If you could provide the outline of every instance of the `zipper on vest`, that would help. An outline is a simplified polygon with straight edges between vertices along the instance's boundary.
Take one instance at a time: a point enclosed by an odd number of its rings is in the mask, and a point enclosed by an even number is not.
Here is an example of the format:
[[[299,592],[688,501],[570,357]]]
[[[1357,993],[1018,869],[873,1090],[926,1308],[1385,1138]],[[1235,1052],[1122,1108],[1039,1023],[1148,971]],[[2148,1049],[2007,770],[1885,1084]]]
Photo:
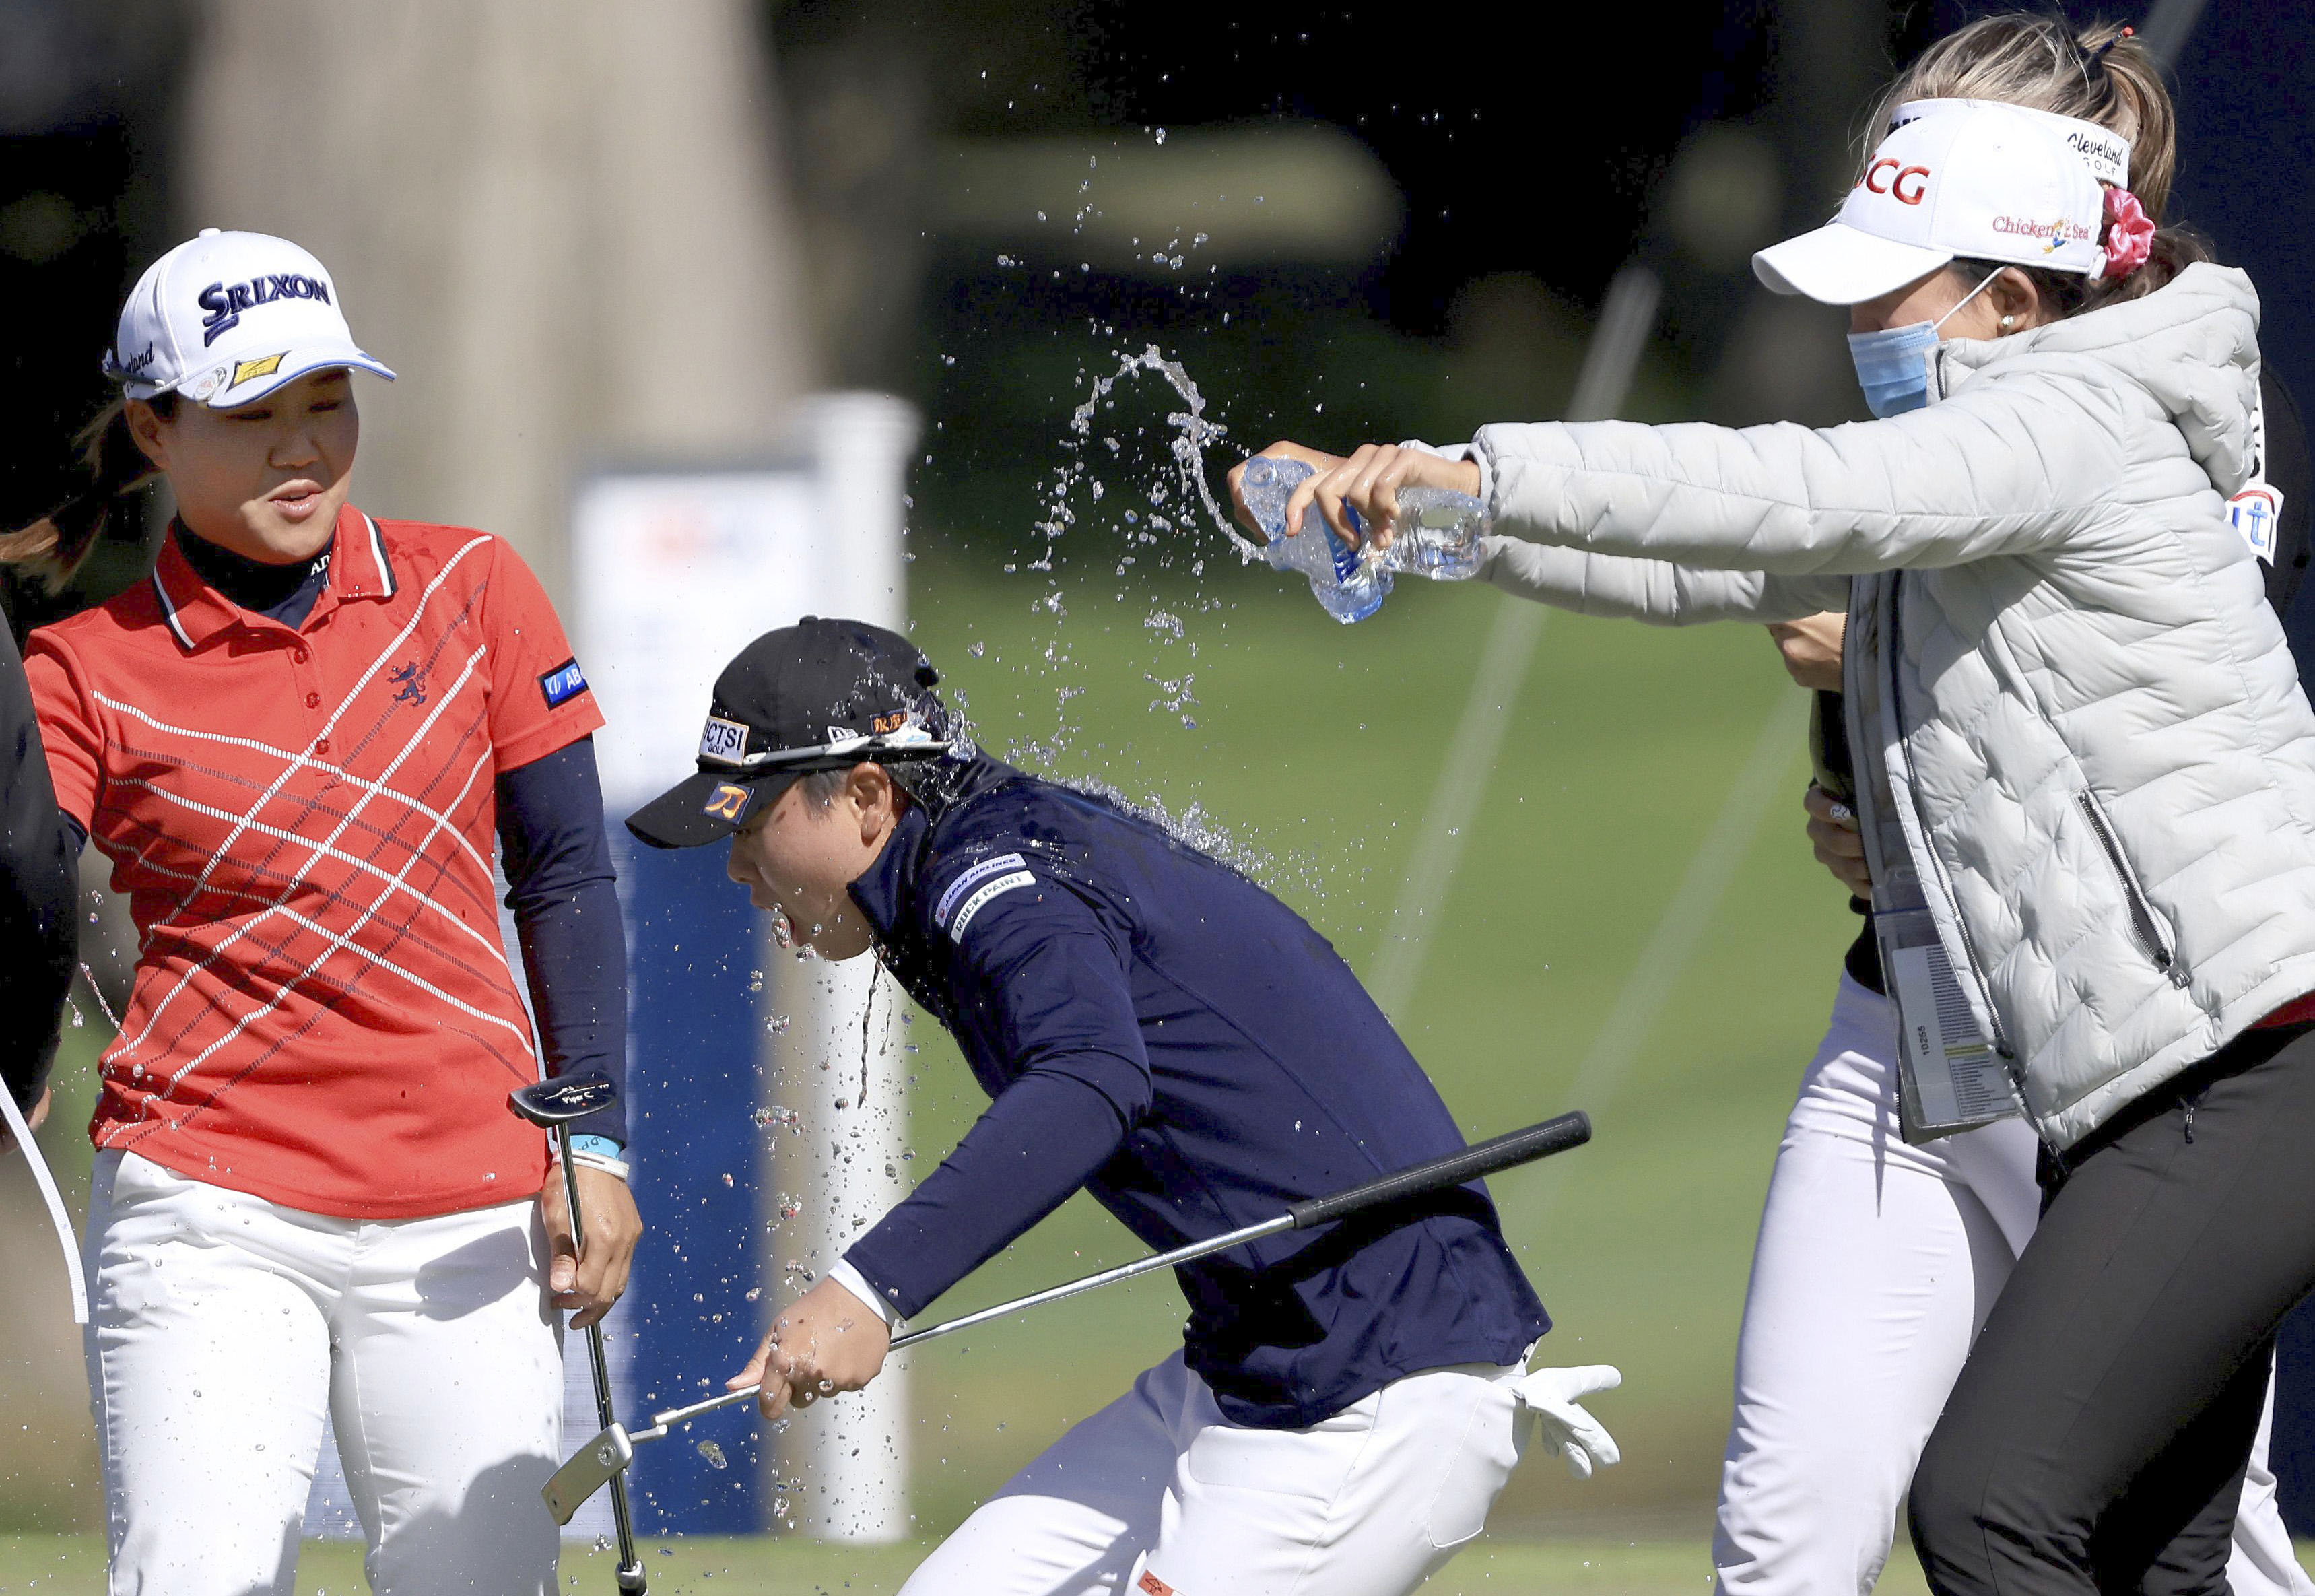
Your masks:
[[[2169,975],[2174,985],[2185,985],[2183,972],[2174,970],[2174,953],[2152,909],[2129,869],[2110,823],[2091,793],[2087,790],[2077,794],[2077,802],[2088,820],[2122,889],[2129,911],[2134,935],[2155,965]]]
[[[1966,969],[1976,984],[1991,1026],[1991,1042],[1998,1057],[2003,1060],[2024,1115],[2044,1144],[2054,1144],[2027,1104],[2024,1067],[2008,1035],[1991,993],[1991,982],[1941,858],[1929,841],[1927,822],[1920,811],[1918,779],[1912,767],[1898,677],[1902,643],[1900,572],[1887,572],[1887,624],[1882,643],[1885,669],[1881,689],[1884,710],[1895,733],[1894,747],[1908,768],[1903,801],[1911,808],[1938,888],[1943,895],[1961,939]],[[1896,801],[1894,772],[1889,773],[1893,801]]]

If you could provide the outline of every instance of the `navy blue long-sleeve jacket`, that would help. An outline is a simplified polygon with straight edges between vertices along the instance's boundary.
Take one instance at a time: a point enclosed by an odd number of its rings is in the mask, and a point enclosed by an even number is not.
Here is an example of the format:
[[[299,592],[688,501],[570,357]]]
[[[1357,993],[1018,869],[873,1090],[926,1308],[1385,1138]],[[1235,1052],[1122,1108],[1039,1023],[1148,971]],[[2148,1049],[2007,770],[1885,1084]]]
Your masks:
[[[852,888],[889,969],[953,1034],[992,1104],[952,1155],[846,1255],[905,1315],[918,1311],[1083,1186],[1151,1248],[1168,1248],[1274,1217],[1293,1201],[1335,1192],[1465,1146],[1442,1100],[1344,962],[1295,913],[1233,870],[1104,801],[978,759],[939,801],[909,807],[875,864]],[[1185,1355],[1232,1421],[1264,1427],[1307,1427],[1406,1374],[1459,1363],[1513,1363],[1549,1323],[1503,1239],[1484,1185],[1475,1183],[1415,1203],[1220,1254],[1176,1271],[1190,1308]]]

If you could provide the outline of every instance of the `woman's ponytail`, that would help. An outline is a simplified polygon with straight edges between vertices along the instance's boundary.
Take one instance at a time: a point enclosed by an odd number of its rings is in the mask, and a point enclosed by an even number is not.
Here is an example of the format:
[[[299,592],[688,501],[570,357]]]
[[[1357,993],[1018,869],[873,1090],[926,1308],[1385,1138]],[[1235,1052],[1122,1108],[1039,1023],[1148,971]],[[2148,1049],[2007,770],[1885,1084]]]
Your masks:
[[[1890,122],[1900,105],[1917,100],[1946,98],[1996,101],[2076,118],[2111,129],[2132,142],[2128,186],[2157,225],[2161,224],[2175,175],[2177,120],[2174,107],[2151,52],[2130,30],[2101,22],[2078,31],[2056,13],[2016,13],[1983,17],[1932,43],[1880,96],[1862,133],[1865,158],[1891,131]]]
[[[2174,105],[2155,58],[2131,29],[2098,24],[2074,37],[2077,47],[2084,52],[2088,119],[2122,132],[2133,142],[2130,186],[2158,226],[2161,223],[2175,178],[2177,122]]]
[[[20,529],[0,535],[0,564],[41,564],[51,586],[61,586],[75,572],[104,529],[116,501],[144,484],[156,473],[130,433],[126,398],[116,398],[74,439],[90,478],[89,484],[38,520]],[[176,395],[164,393],[147,402],[165,421],[174,413]]]

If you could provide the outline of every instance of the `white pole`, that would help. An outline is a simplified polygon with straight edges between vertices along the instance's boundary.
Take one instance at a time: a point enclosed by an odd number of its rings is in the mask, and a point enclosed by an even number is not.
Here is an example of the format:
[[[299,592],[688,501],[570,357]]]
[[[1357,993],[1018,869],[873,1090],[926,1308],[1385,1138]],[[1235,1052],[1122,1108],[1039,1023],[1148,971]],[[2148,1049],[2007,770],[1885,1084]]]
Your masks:
[[[799,1115],[795,1133],[773,1126],[778,1151],[775,1186],[763,1199],[799,1210],[773,1232],[777,1267],[766,1272],[783,1300],[822,1275],[864,1230],[906,1195],[907,1076],[896,1018],[906,998],[869,955],[836,962],[778,953],[774,992],[788,1023],[771,1041],[776,1065],[766,1077],[783,1105]],[[819,1539],[885,1543],[907,1538],[908,1409],[905,1370],[896,1361],[868,1388],[795,1414],[777,1446],[764,1452],[794,1489],[768,1482],[771,1500],[786,1513],[775,1521]]]
[[[796,1134],[774,1128],[778,1157],[764,1201],[775,1254],[771,1289],[785,1299],[827,1270],[866,1228],[908,1193],[906,1066],[898,1017],[907,998],[867,955],[836,964],[770,948],[764,1077],[767,1097],[801,1116]],[[816,542],[826,566],[812,584],[818,612],[906,630],[903,500],[908,457],[920,429],[915,411],[899,400],[875,394],[837,394],[809,401],[800,430],[816,459],[827,533]],[[908,1410],[905,1370],[892,1365],[867,1389],[794,1416],[777,1447],[764,1450],[777,1476],[767,1484],[780,1522],[819,1539],[885,1543],[908,1537]]]

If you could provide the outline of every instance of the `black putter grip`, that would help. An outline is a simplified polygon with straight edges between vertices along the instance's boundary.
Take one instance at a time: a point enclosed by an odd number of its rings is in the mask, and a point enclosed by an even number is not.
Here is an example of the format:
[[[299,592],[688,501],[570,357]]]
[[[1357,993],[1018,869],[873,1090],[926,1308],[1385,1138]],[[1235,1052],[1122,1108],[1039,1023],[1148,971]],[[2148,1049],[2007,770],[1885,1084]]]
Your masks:
[[[1297,1229],[1337,1219],[1374,1207],[1467,1183],[1500,1171],[1583,1145],[1592,1138],[1589,1116],[1578,1111],[1477,1144],[1456,1153],[1394,1173],[1348,1191],[1292,1205],[1289,1211]]]

